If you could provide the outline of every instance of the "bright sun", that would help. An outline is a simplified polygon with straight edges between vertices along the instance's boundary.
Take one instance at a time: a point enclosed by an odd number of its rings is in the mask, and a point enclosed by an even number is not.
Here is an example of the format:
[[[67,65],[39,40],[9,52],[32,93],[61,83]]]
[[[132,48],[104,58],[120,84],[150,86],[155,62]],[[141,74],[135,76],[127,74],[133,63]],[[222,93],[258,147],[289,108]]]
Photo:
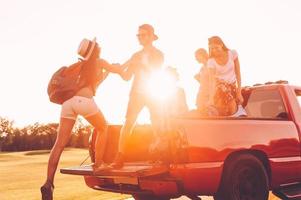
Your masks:
[[[147,86],[150,96],[150,98],[154,98],[156,100],[161,102],[166,101],[170,98],[171,98],[174,93],[175,93],[176,87],[176,82],[174,78],[170,73],[166,72],[166,70],[161,70],[153,73],[152,74],[148,82],[148,88]]]

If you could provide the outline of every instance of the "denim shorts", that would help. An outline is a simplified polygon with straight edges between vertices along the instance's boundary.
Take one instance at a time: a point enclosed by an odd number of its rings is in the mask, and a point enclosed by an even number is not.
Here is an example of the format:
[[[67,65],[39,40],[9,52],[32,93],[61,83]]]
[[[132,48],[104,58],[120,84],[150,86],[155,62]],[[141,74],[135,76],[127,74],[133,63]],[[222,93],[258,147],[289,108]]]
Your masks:
[[[77,116],[80,115],[86,118],[96,114],[100,111],[93,98],[89,98],[80,96],[75,96],[66,101],[62,104],[61,117],[61,118],[65,118],[72,119],[76,120]]]

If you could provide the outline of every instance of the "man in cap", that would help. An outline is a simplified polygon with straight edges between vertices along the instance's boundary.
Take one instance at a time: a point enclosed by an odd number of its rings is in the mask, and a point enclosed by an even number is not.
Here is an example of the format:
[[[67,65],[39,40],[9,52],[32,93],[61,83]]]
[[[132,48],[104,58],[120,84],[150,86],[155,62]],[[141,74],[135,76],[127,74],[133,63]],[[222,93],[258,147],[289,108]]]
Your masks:
[[[148,87],[148,81],[153,72],[161,69],[164,61],[164,56],[162,52],[154,46],[153,47],[153,42],[158,39],[158,36],[155,34],[154,29],[150,24],[144,24],[139,27],[137,37],[142,49],[134,54],[128,61],[123,64],[124,71],[120,74],[123,79],[127,81],[134,77],[129,97],[129,100],[126,115],[126,119],[125,123],[122,128],[120,134],[120,139],[119,144],[118,153],[111,167],[116,168],[122,168],[124,161],[125,146],[132,131],[133,127],[140,112],[144,106],[148,107],[150,114],[152,125],[154,130],[158,129],[159,111],[157,108],[157,104],[150,98]]]

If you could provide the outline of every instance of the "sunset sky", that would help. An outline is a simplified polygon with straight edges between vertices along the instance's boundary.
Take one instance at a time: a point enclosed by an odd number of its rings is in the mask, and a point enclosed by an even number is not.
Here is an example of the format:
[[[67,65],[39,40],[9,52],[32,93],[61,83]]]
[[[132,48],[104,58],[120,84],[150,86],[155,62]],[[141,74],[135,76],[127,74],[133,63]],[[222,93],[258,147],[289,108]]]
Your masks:
[[[83,1],[71,0],[62,1],[56,0],[47,1],[29,0],[25,1],[17,0],[0,0],[0,7],[0,89],[1,93],[0,106],[0,116],[14,120],[16,125],[23,126],[37,122],[46,123],[59,121],[60,106],[49,102],[46,90],[48,82],[53,72],[63,65],[69,65],[77,60],[77,48],[81,39],[96,37],[102,48],[102,57],[113,63],[123,63],[136,51],[140,49],[136,36],[138,25],[145,23],[151,23],[160,39],[154,44],[165,53],[165,66],[175,66],[181,74],[181,84],[185,89],[189,106],[193,110],[198,86],[197,82],[193,79],[193,75],[200,69],[194,58],[194,51],[201,47],[207,48],[207,38],[213,35],[219,35],[229,48],[237,50],[241,65],[242,85],[249,85],[284,79],[295,85],[301,85],[300,77],[301,73],[301,1],[295,0],[206,0],[187,0],[183,1],[171,0],[154,0],[150,1],[136,0],[87,0]],[[114,123],[123,123],[127,104],[130,82],[123,81],[119,76],[112,74],[98,89],[95,99],[109,122]],[[139,118],[140,124],[149,121],[145,111]]]

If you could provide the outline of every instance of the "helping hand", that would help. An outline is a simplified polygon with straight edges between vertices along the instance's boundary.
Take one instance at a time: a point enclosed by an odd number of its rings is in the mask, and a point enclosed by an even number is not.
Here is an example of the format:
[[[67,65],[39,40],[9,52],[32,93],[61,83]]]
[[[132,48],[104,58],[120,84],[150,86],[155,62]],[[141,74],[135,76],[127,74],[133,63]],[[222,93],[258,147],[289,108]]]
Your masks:
[[[116,69],[114,71],[119,74],[121,74],[123,71],[123,69],[119,63],[112,63],[111,65]]]

